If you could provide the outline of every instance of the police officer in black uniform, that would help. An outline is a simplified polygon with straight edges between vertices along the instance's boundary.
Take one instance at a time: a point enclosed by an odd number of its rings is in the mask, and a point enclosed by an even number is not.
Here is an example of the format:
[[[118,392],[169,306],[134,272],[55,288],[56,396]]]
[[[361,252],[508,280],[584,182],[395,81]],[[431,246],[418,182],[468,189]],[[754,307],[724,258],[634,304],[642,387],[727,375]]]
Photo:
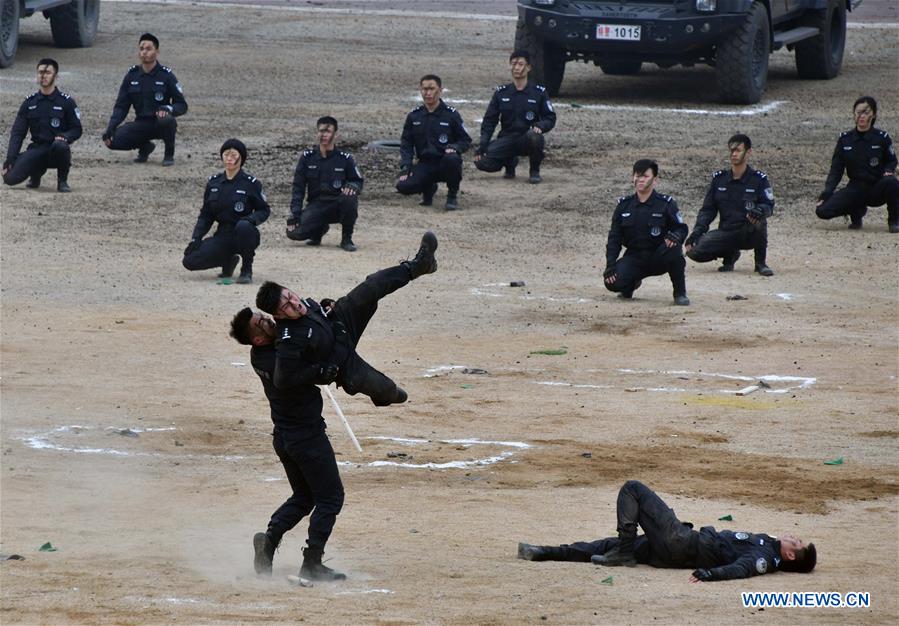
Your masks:
[[[37,81],[40,89],[25,99],[18,112],[11,130],[7,154],[2,169],[3,182],[8,185],[15,185],[30,177],[27,188],[39,188],[42,175],[50,168],[57,169],[57,188],[59,192],[71,192],[67,181],[71,160],[70,144],[77,140],[82,134],[80,111],[72,97],[58,90],[55,83],[58,72],[58,64],[53,58],[40,59],[37,65]],[[19,152],[28,131],[33,141],[23,154]]]
[[[735,134],[728,141],[731,169],[715,172],[691,234],[686,242],[686,255],[696,262],[708,262],[720,257],[724,260],[718,271],[725,272],[733,271],[741,250],[754,249],[755,272],[763,276],[772,276],[775,272],[766,264],[767,242],[767,218],[772,215],[774,207],[774,194],[766,174],[750,167],[747,162],[753,150],[750,138],[743,134]],[[709,232],[709,227],[715,216],[719,215],[719,229]]]
[[[687,235],[688,228],[683,222],[676,202],[669,196],[656,193],[653,188],[658,176],[658,164],[650,159],[640,159],[633,165],[633,181],[636,193],[630,196],[620,198],[613,215],[606,248],[606,268],[603,275],[605,288],[619,293],[619,297],[630,299],[645,277],[668,274],[672,283],[674,303],[682,306],[689,305],[685,283],[685,265],[681,245]],[[622,246],[626,248],[625,254],[618,259]]]
[[[351,239],[358,214],[358,196],[363,186],[363,178],[351,153],[335,150],[338,134],[338,121],[330,116],[323,116],[316,123],[319,144],[317,148],[304,150],[295,170],[291,203],[291,216],[287,221],[286,237],[296,240],[305,240],[307,245],[319,246],[331,223],[340,223],[342,227],[341,248],[349,252],[357,251],[357,247]],[[308,197],[308,205],[303,209],[304,197]]]
[[[240,140],[231,138],[224,142],[219,151],[226,171],[210,177],[204,195],[204,201],[190,241],[184,252],[183,266],[190,271],[222,267],[219,278],[231,278],[238,262],[242,260],[238,283],[245,284],[252,282],[252,270],[255,251],[261,241],[258,226],[267,220],[271,212],[260,182],[242,169],[247,157],[246,147]],[[214,236],[202,239],[216,221],[218,225]]]
[[[152,139],[163,139],[165,147],[162,165],[167,166],[173,165],[177,124],[175,118],[187,112],[188,106],[184,97],[182,86],[171,69],[157,62],[159,40],[149,32],[139,38],[139,54],[140,64],[132,66],[123,79],[111,117],[102,138],[107,147],[113,150],[131,150],[137,148],[138,152],[135,162],[144,164],[155,148]],[[120,127],[132,106],[135,111],[135,120]]]
[[[447,186],[447,196],[445,209],[449,211],[458,209],[458,195],[462,174],[462,154],[470,147],[471,139],[458,112],[444,103],[441,98],[442,90],[442,81],[438,75],[430,74],[420,78],[420,91],[424,104],[411,111],[406,118],[401,139],[401,173],[396,184],[396,190],[405,195],[422,193],[421,206],[431,206],[437,189],[437,181],[444,181]],[[413,166],[413,156],[418,156],[418,162]]]
[[[321,391],[313,384],[299,384],[284,388],[274,385],[276,358],[274,343],[276,334],[274,322],[263,314],[245,308],[236,314],[231,323],[231,334],[239,343],[252,346],[250,354],[251,364],[261,381],[270,406],[270,414],[273,424],[273,447],[284,468],[293,493],[271,516],[266,533],[256,533],[253,539],[254,551],[254,567],[257,574],[271,575],[273,556],[284,534],[293,528],[306,516],[311,514],[303,562],[299,572],[300,577],[315,580],[341,580],[347,576],[321,564],[324,550],[344,501],[344,492],[334,452],[326,433],[326,426],[322,416]]]
[[[540,546],[522,543],[518,544],[518,558],[534,561],[558,561],[591,562],[605,566],[634,566],[639,563],[661,568],[695,569],[689,579],[693,582],[706,582],[743,578],[781,571],[809,573],[816,565],[816,550],[813,543],[807,544],[789,533],[780,537],[725,530],[717,532],[711,525],[695,532],[691,523],[681,522],[663,500],[644,484],[631,479],[620,489],[617,501],[617,524],[618,536],[590,542],[580,542],[555,546]],[[637,536],[637,525],[643,529],[644,535]]]
[[[395,382],[362,359],[355,350],[361,336],[378,307],[379,300],[419,277],[436,271],[437,263],[434,256],[437,246],[436,236],[428,230],[422,238],[418,252],[413,259],[374,273],[338,301],[324,300],[320,303],[308,298],[302,299],[292,291],[274,282],[266,282],[258,290],[256,302],[258,307],[274,316],[278,323],[277,363],[273,382],[279,387],[291,387],[296,384],[328,384],[334,381],[350,395],[361,393],[370,397],[376,407],[405,402],[407,395]]]
[[[822,219],[830,219],[843,215],[850,215],[850,229],[860,229],[868,206],[887,205],[889,233],[899,233],[899,180],[896,176],[897,158],[890,136],[885,131],[874,128],[877,114],[877,101],[868,95],[857,99],[852,107],[856,125],[855,129],[842,133],[838,139],[824,189],[819,196],[816,211],[817,216]],[[849,179],[849,185],[834,193],[845,171]]]
[[[529,182],[536,185],[541,182],[540,165],[544,157],[545,136],[556,124],[556,115],[545,87],[528,81],[528,75],[531,69],[529,53],[518,49],[510,55],[510,65],[513,83],[497,86],[482,121],[480,143],[474,165],[481,171],[496,172],[505,167],[505,178],[514,178],[519,156],[528,155],[530,165]],[[496,139],[491,142],[491,138],[498,122],[502,127]]]

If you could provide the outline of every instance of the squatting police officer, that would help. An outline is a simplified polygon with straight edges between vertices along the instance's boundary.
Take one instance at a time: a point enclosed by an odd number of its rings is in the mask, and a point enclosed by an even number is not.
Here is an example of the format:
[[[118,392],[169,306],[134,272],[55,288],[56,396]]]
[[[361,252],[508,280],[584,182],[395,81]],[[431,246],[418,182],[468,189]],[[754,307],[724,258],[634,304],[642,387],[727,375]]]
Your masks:
[[[431,206],[437,189],[437,181],[444,181],[447,186],[446,210],[456,210],[458,206],[458,195],[462,174],[462,154],[470,147],[471,139],[458,112],[442,102],[442,79],[437,75],[429,74],[421,78],[419,86],[423,104],[410,112],[406,118],[401,139],[401,173],[396,184],[396,190],[405,195],[422,193],[421,206]],[[419,161],[413,166],[413,159],[416,155]]]
[[[301,155],[294,174],[291,204],[291,216],[287,222],[286,237],[296,240],[305,240],[307,245],[319,246],[322,238],[329,228],[329,224],[340,223],[342,228],[340,247],[351,253],[358,249],[351,239],[358,214],[358,195],[362,189],[364,181],[352,155],[348,152],[335,150],[338,137],[338,121],[332,116],[323,116],[316,123],[319,144],[317,148],[307,149]],[[307,207],[303,207],[304,197],[308,198]]]
[[[240,274],[237,282],[243,284],[252,282],[252,270],[255,251],[261,241],[258,227],[270,216],[270,209],[260,182],[242,169],[247,157],[246,147],[240,140],[231,138],[225,141],[219,149],[225,171],[209,178],[204,195],[204,201],[190,241],[184,252],[183,266],[190,271],[221,267],[219,278],[231,278],[238,262],[242,260]],[[202,239],[216,221],[218,226],[214,236]]]
[[[70,145],[82,135],[80,112],[73,98],[56,87],[55,82],[58,72],[58,64],[53,58],[40,59],[37,65],[37,81],[40,89],[28,97],[20,107],[11,130],[7,154],[2,170],[3,180],[6,185],[15,185],[30,177],[26,187],[38,188],[42,175],[50,168],[57,169],[57,189],[61,192],[70,192],[67,180],[71,162]],[[23,154],[19,154],[23,141],[30,131],[32,142]]]
[[[144,33],[139,40],[139,54],[140,64],[132,66],[123,79],[107,128],[102,137],[105,144],[112,150],[131,150],[137,148],[138,152],[135,162],[144,163],[156,147],[151,139],[163,139],[165,148],[162,166],[173,165],[177,124],[175,118],[187,112],[188,106],[184,97],[182,86],[171,69],[158,63],[159,40],[150,33]],[[135,120],[120,127],[132,106],[135,112]]]
[[[670,196],[657,193],[654,188],[658,175],[658,163],[648,159],[640,159],[633,165],[633,182],[636,194],[620,198],[613,215],[606,248],[606,268],[603,275],[605,288],[619,293],[619,297],[630,299],[645,277],[668,274],[672,284],[675,305],[689,305],[685,283],[685,261],[680,247],[687,235],[688,228],[681,218],[677,204]],[[618,259],[622,246],[626,248],[625,254]]]
[[[897,156],[889,134],[874,127],[877,115],[877,101],[869,95],[857,99],[852,107],[856,125],[854,129],[842,133],[837,142],[824,189],[819,196],[816,211],[817,216],[823,219],[830,219],[842,215],[850,215],[850,229],[860,229],[868,206],[887,205],[889,233],[899,233],[899,180],[896,176]],[[836,188],[845,171],[849,179],[848,185],[835,193]]]
[[[505,167],[505,178],[514,178],[519,156],[527,155],[529,159],[529,183],[536,184],[541,183],[540,166],[544,156],[545,136],[556,124],[556,115],[544,86],[529,82],[528,76],[531,69],[529,53],[518,49],[511,54],[509,61],[513,83],[497,86],[482,121],[480,143],[474,165],[481,171],[496,172]],[[497,138],[491,142],[491,138],[498,123],[502,126]]]
[[[772,215],[774,207],[774,194],[766,174],[749,166],[748,160],[752,152],[752,144],[750,138],[744,134],[735,134],[728,141],[731,169],[715,171],[693,230],[686,242],[686,255],[693,260],[702,263],[721,257],[723,261],[719,271],[732,272],[741,250],[754,249],[755,273],[768,277],[775,273],[766,263],[767,243],[767,218]],[[719,219],[719,229],[709,232],[709,227],[717,215]]]

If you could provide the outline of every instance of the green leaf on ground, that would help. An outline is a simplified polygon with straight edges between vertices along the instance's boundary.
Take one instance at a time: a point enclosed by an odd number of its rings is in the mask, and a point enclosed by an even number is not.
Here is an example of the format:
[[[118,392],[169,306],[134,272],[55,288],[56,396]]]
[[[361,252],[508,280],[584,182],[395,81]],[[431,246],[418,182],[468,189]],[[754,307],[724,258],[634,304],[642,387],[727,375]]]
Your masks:
[[[841,456],[835,459],[824,461],[825,466],[826,465],[842,465],[844,462],[844,458]]]
[[[567,354],[567,347],[563,346],[556,349],[546,349],[531,351],[530,354],[535,355],[549,355],[554,356],[563,355]]]
[[[608,576],[608,577],[600,581],[602,583],[600,584],[604,584],[612,586],[613,584],[613,576]]]
[[[53,552],[57,551],[57,547],[56,549],[50,542],[47,542],[40,546],[39,551],[44,552]]]

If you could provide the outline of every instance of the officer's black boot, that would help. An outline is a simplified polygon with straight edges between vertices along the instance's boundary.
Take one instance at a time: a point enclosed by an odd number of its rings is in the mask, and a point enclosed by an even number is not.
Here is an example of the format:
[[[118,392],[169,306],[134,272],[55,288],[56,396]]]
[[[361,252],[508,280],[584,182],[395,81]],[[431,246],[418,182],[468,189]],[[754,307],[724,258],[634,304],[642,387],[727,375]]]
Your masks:
[[[773,276],[774,274],[773,270],[766,264],[766,257],[764,252],[759,253],[757,252],[755,256],[755,269],[754,271],[762,276],[767,277]]]
[[[420,203],[421,206],[433,206],[433,199],[438,187],[436,183],[433,183],[428,189],[424,191],[422,195],[422,199]]]
[[[568,560],[565,557],[565,552],[560,546],[540,546],[523,543],[518,543],[517,558],[532,561]]]
[[[899,208],[891,209],[888,205],[888,229],[890,233],[899,233]]]
[[[595,555],[591,557],[591,562],[596,565],[613,566],[620,566],[635,567],[637,563],[634,553],[634,544],[636,537],[636,528],[632,530],[623,530],[619,531],[619,544],[604,554],[600,555]]]
[[[415,256],[412,260],[402,261],[400,264],[406,267],[410,274],[410,279],[413,280],[423,275],[433,273],[437,270],[437,261],[434,254],[438,246],[438,240],[432,231],[426,231],[421,240],[420,246]]]
[[[505,164],[505,170],[503,178],[508,179],[512,179],[516,178],[516,168],[519,161],[518,157],[514,157]]]
[[[299,576],[310,580],[325,581],[329,581],[342,580],[346,579],[346,575],[336,571],[322,564],[323,548],[316,546],[309,546],[303,549],[304,559],[300,569]]]
[[[252,270],[253,262],[252,260],[244,259],[241,267],[239,276],[236,282],[239,284],[247,284],[252,283]]]
[[[150,154],[155,150],[155,143],[149,141],[138,149],[138,154],[134,161],[136,163],[146,163]]]
[[[217,278],[230,278],[233,274],[237,265],[240,260],[240,254],[235,254],[230,257],[227,263],[222,266],[222,271],[218,274]]]
[[[740,250],[735,250],[732,254],[726,255],[722,258],[722,265],[718,269],[719,272],[730,272],[734,271],[736,261],[740,258],[741,254]]]
[[[67,179],[70,169],[69,165],[61,165],[57,170],[57,188],[58,192],[65,193],[71,192],[71,189],[67,182]]]
[[[258,532],[254,535],[253,539],[254,553],[254,567],[256,574],[270,576],[272,572],[272,563],[274,554],[280,541],[274,539],[267,533]]]
[[[165,148],[164,155],[162,163],[163,166],[172,166],[174,163],[174,155],[175,147],[174,142],[164,144]]]
[[[448,188],[446,202],[445,206],[445,210],[449,211],[453,211],[458,209],[458,188]]]
[[[357,246],[352,242],[351,235],[344,232],[341,241],[339,245],[342,249],[348,252],[354,252],[357,250]]]

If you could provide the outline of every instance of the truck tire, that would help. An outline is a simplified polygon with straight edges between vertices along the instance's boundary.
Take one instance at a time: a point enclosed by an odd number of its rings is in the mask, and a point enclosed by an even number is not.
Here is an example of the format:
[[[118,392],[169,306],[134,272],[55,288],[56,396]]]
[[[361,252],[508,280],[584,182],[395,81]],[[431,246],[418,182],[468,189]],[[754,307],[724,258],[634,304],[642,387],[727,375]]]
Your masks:
[[[725,103],[742,104],[756,104],[761,98],[766,86],[770,48],[770,27],[766,8],[761,2],[755,1],[752,6],[743,24],[717,47],[716,76],[720,99]]]
[[[0,0],[0,67],[4,68],[12,65],[16,55],[18,45],[20,10],[19,0]]]
[[[530,56],[531,71],[530,76],[535,82],[544,86],[551,98],[558,95],[564,75],[566,59],[564,51],[542,41],[533,33],[523,18],[519,17],[516,29],[515,44],[515,49],[527,51]]]
[[[598,62],[599,65],[604,74],[611,75],[634,75],[638,74],[642,66],[642,62],[629,60],[603,60]]]
[[[69,4],[58,7],[48,11],[53,39],[56,46],[66,48],[88,47],[92,45],[96,36],[100,10],[100,0],[72,0]]]
[[[803,25],[819,28],[819,35],[797,43],[795,49],[795,60],[799,78],[824,80],[833,78],[839,74],[843,58],[846,36],[846,6],[844,0],[830,0],[828,7],[821,11],[809,11],[802,21]]]

